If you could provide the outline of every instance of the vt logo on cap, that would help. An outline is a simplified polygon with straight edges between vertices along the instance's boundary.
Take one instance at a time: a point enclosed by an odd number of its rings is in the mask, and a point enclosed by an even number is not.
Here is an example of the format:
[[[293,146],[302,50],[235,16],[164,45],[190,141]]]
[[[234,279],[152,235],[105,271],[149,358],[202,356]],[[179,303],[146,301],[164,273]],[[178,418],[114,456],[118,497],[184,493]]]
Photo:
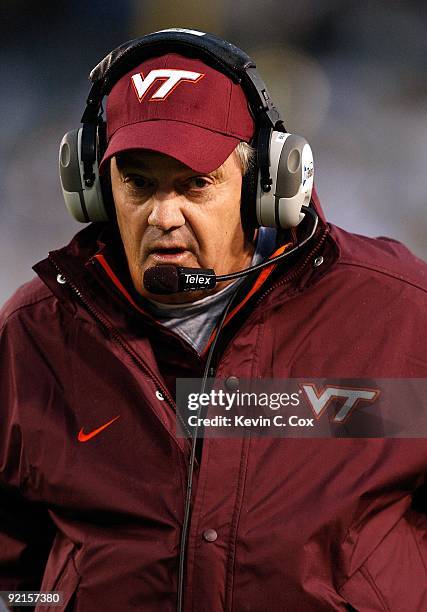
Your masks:
[[[151,70],[144,80],[142,72],[135,74],[131,77],[139,102],[141,102],[148,90],[157,79],[166,80],[149,99],[149,101],[162,101],[168,96],[179,83],[186,82],[196,82],[202,78],[204,74],[190,71],[173,69],[159,69],[155,70]]]

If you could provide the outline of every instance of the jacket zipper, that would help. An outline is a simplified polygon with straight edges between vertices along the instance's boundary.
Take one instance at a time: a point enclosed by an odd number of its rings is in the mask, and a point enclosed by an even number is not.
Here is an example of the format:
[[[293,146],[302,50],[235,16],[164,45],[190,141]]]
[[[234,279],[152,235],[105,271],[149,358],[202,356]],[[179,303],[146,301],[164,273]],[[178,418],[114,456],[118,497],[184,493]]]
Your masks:
[[[84,296],[80,290],[68,277],[56,262],[53,257],[49,254],[49,260],[57,271],[64,279],[64,280],[92,315],[109,333],[112,338],[130,357],[137,367],[150,377],[161,390],[162,394],[167,400],[170,406],[175,412],[180,419],[181,424],[190,438],[190,433],[182,419],[174,401],[170,395],[168,389],[164,386],[162,382],[151,369],[146,366],[144,362],[137,357],[122,338],[117,330],[111,324]]]
[[[102,278],[105,277],[105,270],[96,257],[92,257],[89,261],[94,268],[94,272],[95,276],[100,283],[103,283]],[[182,341],[182,338],[168,329],[169,328],[164,328],[163,333],[170,336],[175,339],[177,338]],[[189,346],[185,347],[197,358],[201,358],[199,354],[189,343],[185,343]],[[109,279],[120,293],[120,296],[124,299],[126,299],[127,304],[129,304],[129,300],[123,293],[119,287],[117,287],[113,280]],[[131,306],[134,308],[134,305]]]

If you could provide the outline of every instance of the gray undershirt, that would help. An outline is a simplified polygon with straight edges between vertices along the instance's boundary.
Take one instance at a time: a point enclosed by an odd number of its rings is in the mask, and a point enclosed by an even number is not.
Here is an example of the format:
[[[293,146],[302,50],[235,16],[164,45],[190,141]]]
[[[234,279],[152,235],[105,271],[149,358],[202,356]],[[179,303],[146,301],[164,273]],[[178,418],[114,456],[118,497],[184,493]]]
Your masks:
[[[151,300],[147,300],[147,309],[161,324],[183,337],[200,355],[206,345],[217,323],[219,318],[232,294],[243,281],[244,277],[235,281],[218,292],[190,303],[182,304],[164,304]],[[251,265],[256,265],[269,256],[273,251],[275,247],[276,230],[272,228],[260,227],[257,242]]]

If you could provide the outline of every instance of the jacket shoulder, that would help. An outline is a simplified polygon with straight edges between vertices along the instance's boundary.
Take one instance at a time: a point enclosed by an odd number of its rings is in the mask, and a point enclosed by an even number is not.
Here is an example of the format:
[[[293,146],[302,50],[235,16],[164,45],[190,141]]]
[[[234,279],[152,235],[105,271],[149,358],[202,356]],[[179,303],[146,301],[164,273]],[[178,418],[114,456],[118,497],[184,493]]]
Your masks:
[[[50,289],[37,277],[35,277],[18,288],[15,292],[5,303],[0,310],[0,326],[3,326],[4,323],[17,312],[31,307],[49,299],[54,299],[54,296]]]
[[[427,264],[411,252],[405,245],[394,239],[382,236],[373,238],[348,232],[335,226],[331,226],[331,231],[340,249],[340,255],[338,263],[344,266],[352,266],[361,272],[365,271],[367,275],[378,274],[386,276],[397,285],[402,284],[410,285],[423,291],[427,291]]]

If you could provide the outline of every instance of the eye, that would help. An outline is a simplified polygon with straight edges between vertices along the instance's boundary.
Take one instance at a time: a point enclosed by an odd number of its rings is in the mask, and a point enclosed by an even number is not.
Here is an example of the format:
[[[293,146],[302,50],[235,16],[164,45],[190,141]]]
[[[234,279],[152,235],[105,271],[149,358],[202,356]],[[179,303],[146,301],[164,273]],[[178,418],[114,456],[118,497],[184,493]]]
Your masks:
[[[136,190],[145,190],[149,188],[151,184],[148,179],[141,175],[137,174],[129,174],[124,177],[124,182],[132,188]]]
[[[189,181],[189,187],[195,189],[203,189],[209,186],[210,184],[206,177],[199,176],[195,176],[197,177],[192,177]]]

